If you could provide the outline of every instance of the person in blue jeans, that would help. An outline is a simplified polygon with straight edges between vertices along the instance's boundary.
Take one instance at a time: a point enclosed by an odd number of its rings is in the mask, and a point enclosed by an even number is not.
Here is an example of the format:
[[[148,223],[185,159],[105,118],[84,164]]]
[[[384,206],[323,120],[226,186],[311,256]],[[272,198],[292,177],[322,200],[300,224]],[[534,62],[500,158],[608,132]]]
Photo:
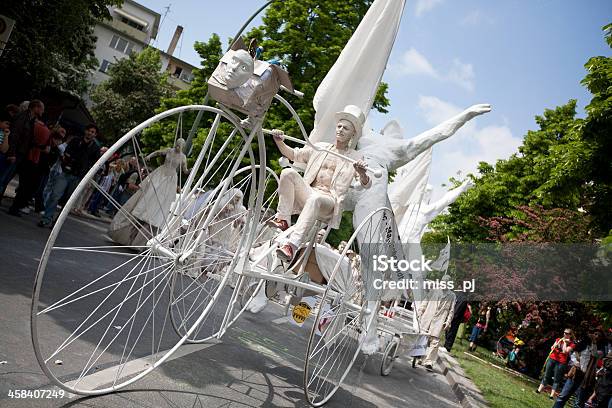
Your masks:
[[[552,399],[559,395],[559,387],[567,370],[569,358],[575,347],[575,344],[572,340],[572,333],[571,329],[565,329],[563,337],[556,339],[551,349],[551,351],[546,361],[544,376],[542,378],[541,383],[535,392],[538,393],[542,392],[547,385],[552,385],[550,397]]]
[[[480,310],[478,316],[477,321],[472,330],[472,332],[469,338],[470,343],[469,348],[470,351],[475,351],[477,347],[476,343],[480,334],[487,330],[491,313],[491,307],[483,305]]]
[[[41,227],[48,227],[52,225],[57,205],[64,194],[71,195],[81,179],[94,164],[100,156],[100,147],[95,139],[99,130],[92,124],[86,127],[83,138],[76,138],[70,141],[65,150],[62,159],[62,172],[56,176],[51,193],[45,205],[45,211],[42,219],[37,225]]]
[[[605,350],[606,346],[604,333],[601,329],[597,329],[589,334],[588,338],[576,344],[576,349],[572,355],[572,367],[569,372],[564,386],[560,394],[554,403],[553,408],[563,408],[571,396],[575,394],[575,399],[574,408],[584,408],[587,400],[592,393],[595,385],[595,373],[602,360],[605,355]]]

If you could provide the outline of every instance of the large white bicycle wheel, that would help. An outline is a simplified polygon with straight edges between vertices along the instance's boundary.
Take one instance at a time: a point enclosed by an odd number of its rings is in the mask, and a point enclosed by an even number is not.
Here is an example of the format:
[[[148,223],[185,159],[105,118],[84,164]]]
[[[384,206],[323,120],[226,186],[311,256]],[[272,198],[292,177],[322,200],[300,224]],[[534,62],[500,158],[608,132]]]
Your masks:
[[[340,256],[330,277],[320,303],[318,312],[309,338],[304,369],[304,393],[311,406],[320,406],[326,403],[339,388],[354,364],[366,336],[376,318],[380,302],[381,292],[374,290],[372,283],[375,278],[384,278],[381,274],[372,269],[372,255],[393,255],[393,249],[391,244],[397,233],[392,211],[387,208],[380,208],[372,213],[357,227]]]
[[[109,149],[83,178],[58,217],[41,257],[33,292],[31,315],[32,338],[36,357],[43,371],[57,385],[71,392],[81,394],[101,394],[119,389],[143,377],[165,361],[196,329],[220,295],[227,276],[219,280],[215,274],[199,273],[198,284],[210,287],[210,293],[198,300],[199,313],[178,337],[170,321],[169,291],[175,276],[191,270],[201,262],[201,252],[215,245],[209,232],[214,226],[215,215],[225,210],[224,203],[231,191],[230,182],[238,169],[261,158],[261,148],[256,158],[250,146],[255,139],[263,146],[260,134],[243,130],[233,117],[216,108],[195,105],[176,108],[159,114],[130,131]],[[148,167],[155,163],[145,163],[144,154],[173,144],[173,139],[186,136],[190,130],[195,132],[196,159],[188,176],[179,170],[175,180],[166,169],[164,183],[159,183],[159,172]],[[123,198],[107,193],[95,175],[116,152],[137,162],[140,199],[123,202]],[[99,192],[126,227],[127,244],[118,245],[105,236],[105,225],[73,218],[68,215],[89,191]],[[246,207],[255,213],[259,212],[256,196],[257,184],[263,181],[252,178],[248,196],[243,197]],[[208,198],[199,201],[201,218],[193,219],[188,215],[204,191]],[[259,218],[247,214],[243,228],[249,231],[251,220]],[[236,246],[246,245],[251,234],[243,234]],[[186,297],[175,289],[175,297]],[[152,140],[166,140],[157,146]],[[231,270],[234,259],[225,267]],[[113,240],[119,239],[113,229]],[[157,220],[151,214],[161,215]]]
[[[229,327],[246,308],[262,284],[262,280],[239,275],[231,267],[241,263],[232,261],[247,256],[261,244],[273,237],[274,231],[265,223],[273,217],[278,197],[278,176],[269,168],[264,168],[265,178],[263,189],[257,189],[264,197],[263,202],[259,207],[258,221],[255,225],[254,239],[248,241],[248,244],[239,245],[247,231],[243,228],[248,216],[256,215],[254,210],[244,207],[242,197],[248,197],[253,190],[254,180],[259,180],[261,165],[243,167],[236,171],[229,183],[229,187],[226,194],[227,198],[219,207],[221,209],[208,226],[209,239],[206,246],[197,252],[200,262],[190,264],[179,273],[174,274],[171,289],[170,315],[173,326],[179,335],[183,336],[200,316],[203,310],[209,304],[208,299],[222,280],[226,282],[221,291],[218,299],[198,326],[186,340],[191,343],[200,343],[219,335],[222,323],[227,322],[225,328]],[[206,213],[207,205],[197,212],[193,218],[202,218]],[[191,221],[186,227],[186,232],[197,229],[197,223]],[[230,305],[237,298],[240,304]],[[239,297],[232,296],[237,290]],[[232,205],[231,198],[237,198]]]

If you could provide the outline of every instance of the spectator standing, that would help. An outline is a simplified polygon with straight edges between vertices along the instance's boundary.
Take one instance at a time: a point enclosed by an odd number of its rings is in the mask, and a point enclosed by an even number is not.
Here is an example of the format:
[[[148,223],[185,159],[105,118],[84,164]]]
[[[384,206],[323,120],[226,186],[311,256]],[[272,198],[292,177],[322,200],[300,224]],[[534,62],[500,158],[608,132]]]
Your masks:
[[[52,130],[49,139],[49,144],[45,150],[41,155],[38,166],[38,187],[35,196],[35,211],[38,212],[44,211],[45,206],[44,201],[44,191],[50,177],[51,169],[58,161],[61,155],[60,146],[65,138],[66,132],[64,128],[58,126]]]
[[[103,191],[108,194],[123,172],[123,162],[120,158],[105,165],[105,174],[102,175],[99,184]],[[91,199],[88,208],[89,213],[95,216],[99,216],[98,207],[106,201],[106,195],[96,189]]]
[[[11,124],[9,139],[9,148],[5,157],[5,164],[0,170],[0,197],[3,197],[6,189],[9,183],[12,179],[20,163],[25,160],[32,146],[35,120],[41,118],[44,112],[44,104],[39,100],[31,100],[25,109],[16,114]]]
[[[587,407],[612,408],[612,351],[603,359],[603,367],[598,371],[595,392],[590,397],[585,405]]]
[[[445,341],[444,346],[446,350],[450,352],[455,341],[460,324],[461,324],[467,321],[471,315],[471,307],[468,302],[467,295],[464,291],[459,291],[455,293],[456,297],[456,301],[453,316],[450,327],[445,334]],[[470,313],[468,317],[466,313]]]
[[[491,306],[482,305],[479,311],[478,317],[475,325],[472,330],[472,332],[469,339],[470,343],[469,348],[470,351],[475,351],[477,347],[476,343],[480,335],[487,330],[489,323],[491,315]]]
[[[548,385],[552,385],[550,397],[552,399],[559,394],[558,388],[567,370],[568,361],[570,355],[575,348],[575,344],[572,340],[572,333],[571,329],[565,329],[564,332],[563,337],[556,339],[552,347],[546,362],[544,375],[538,388],[535,393],[539,393]]]
[[[48,147],[50,131],[47,127],[40,119],[44,108],[42,109],[29,109],[33,114],[31,137],[28,142],[29,146],[26,156],[18,159],[17,164],[16,172],[19,176],[19,183],[13,203],[7,212],[14,216],[20,217],[22,210],[26,208],[30,199],[32,198],[38,186],[38,165],[41,155]],[[30,104],[30,108],[37,102],[33,100]],[[21,149],[25,149],[25,140]],[[17,143],[19,149],[19,140]]]
[[[112,195],[113,201],[108,203],[106,207],[107,213],[113,216],[116,214],[120,207],[124,205],[129,199],[139,188],[139,183],[141,180],[138,169],[138,159],[135,157],[131,157],[128,161],[127,169],[119,176],[115,190]]]
[[[80,181],[87,172],[95,163],[100,155],[100,148],[96,140],[98,130],[95,125],[91,124],[85,128],[85,135],[81,138],[76,138],[70,141],[67,145],[61,160],[62,172],[56,176],[51,193],[45,207],[45,212],[42,219],[38,224],[41,227],[47,227],[52,225],[53,220],[57,205],[64,194],[70,196]]]
[[[605,340],[605,336],[602,330],[598,329],[591,333],[588,338],[576,344],[576,348],[571,357],[571,367],[567,375],[567,379],[563,388],[552,408],[563,408],[568,400],[575,394],[575,401],[574,408],[584,408],[585,403],[594,390],[595,382],[595,373],[602,365],[606,347]]]

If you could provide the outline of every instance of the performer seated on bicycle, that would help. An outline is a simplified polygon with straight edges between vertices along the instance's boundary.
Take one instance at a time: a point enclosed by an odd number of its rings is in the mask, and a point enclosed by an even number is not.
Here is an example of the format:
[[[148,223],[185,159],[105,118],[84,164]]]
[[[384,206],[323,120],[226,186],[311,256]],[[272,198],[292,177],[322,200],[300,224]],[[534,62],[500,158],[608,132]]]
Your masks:
[[[341,220],[343,202],[352,183],[358,180],[360,187],[369,188],[371,184],[370,178],[366,173],[366,166],[362,156],[354,149],[361,134],[366,115],[357,106],[349,105],[335,115],[337,122],[335,144],[323,143],[315,144],[318,149],[334,151],[358,161],[354,164],[323,151],[319,151],[307,146],[300,148],[292,148],[283,143],[283,131],[273,130],[274,140],[282,155],[295,162],[306,163],[306,168],[303,177],[292,168],[286,168],[281,173],[279,187],[279,200],[276,217],[270,223],[283,231],[290,227],[292,214],[299,214],[295,227],[285,243],[277,249],[277,255],[280,259],[290,262],[317,220],[328,223],[332,228],[338,228]]]

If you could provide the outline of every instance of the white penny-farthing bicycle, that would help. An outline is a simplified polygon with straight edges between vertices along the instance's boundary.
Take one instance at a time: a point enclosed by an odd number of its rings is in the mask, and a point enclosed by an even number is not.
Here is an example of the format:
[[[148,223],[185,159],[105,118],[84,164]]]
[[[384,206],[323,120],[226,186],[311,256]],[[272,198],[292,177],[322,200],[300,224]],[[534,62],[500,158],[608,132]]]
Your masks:
[[[378,311],[380,296],[370,284],[376,275],[368,261],[373,254],[393,256],[392,248],[398,239],[393,213],[387,208],[376,209],[357,226],[344,249],[335,259],[335,266],[316,282],[307,278],[303,268],[282,264],[273,259],[278,243],[289,230],[279,235],[265,224],[273,216],[277,200],[278,177],[266,164],[266,136],[270,132],[262,128],[263,114],[246,124],[230,108],[219,103],[217,107],[201,105],[181,106],[161,113],[142,123],[118,140],[97,162],[82,180],[59,214],[41,257],[32,297],[31,328],[35,354],[43,371],[53,383],[74,394],[93,395],[116,391],[142,378],[163,363],[185,343],[199,343],[221,338],[265,284],[278,284],[314,294],[317,298],[316,317],[312,323],[305,358],[303,389],[308,402],[314,406],[324,405],[338,389],[351,369]],[[123,217],[132,240],[125,245],[118,245],[105,235],[105,228],[96,226],[96,233],[85,235],[79,232],[84,221],[68,216],[81,196],[93,192],[102,195],[112,213]],[[192,168],[184,175],[181,165],[177,167],[176,190],[161,187],[144,154],[169,146],[173,140],[188,134],[195,135]],[[115,153],[132,162],[139,186],[147,200],[145,215],[131,210],[131,201],[101,186],[97,174]],[[275,93],[274,98],[288,109],[301,131],[303,139],[287,138],[295,143],[310,144],[302,122],[287,100]],[[315,243],[316,229],[301,254],[304,265]],[[77,279],[67,282],[62,277],[67,271],[76,272]],[[152,140],[166,140],[156,146]],[[290,276],[292,267],[299,277]]]

